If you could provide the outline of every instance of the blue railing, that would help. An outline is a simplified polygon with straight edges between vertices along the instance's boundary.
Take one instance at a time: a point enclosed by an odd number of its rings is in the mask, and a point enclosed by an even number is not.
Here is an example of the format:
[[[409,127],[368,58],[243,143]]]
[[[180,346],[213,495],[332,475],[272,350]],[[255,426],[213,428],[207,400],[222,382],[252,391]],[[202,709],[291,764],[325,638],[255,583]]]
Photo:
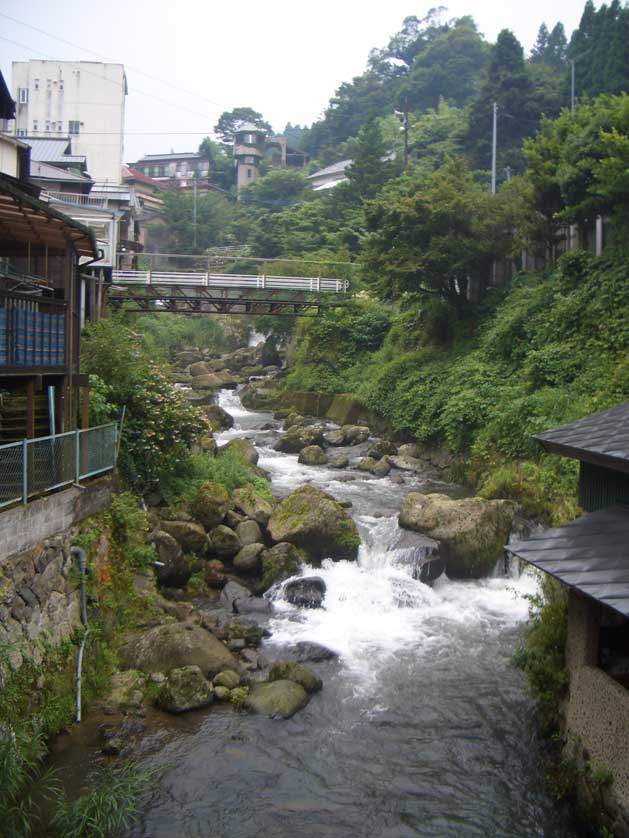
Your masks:
[[[0,508],[19,502],[26,503],[38,495],[73,484],[78,484],[82,480],[113,470],[116,462],[118,439],[118,424],[112,423],[96,427],[50,436],[24,440],[0,446]]]

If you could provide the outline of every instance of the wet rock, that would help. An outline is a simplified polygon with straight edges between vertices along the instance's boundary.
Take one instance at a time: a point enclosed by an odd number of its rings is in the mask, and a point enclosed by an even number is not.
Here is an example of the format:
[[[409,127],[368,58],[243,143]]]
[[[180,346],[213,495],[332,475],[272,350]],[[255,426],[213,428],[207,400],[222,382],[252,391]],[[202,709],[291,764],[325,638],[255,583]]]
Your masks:
[[[317,426],[311,426],[307,427],[299,426],[294,426],[281,436],[274,446],[275,450],[281,452],[291,454],[297,454],[306,447],[320,445],[323,440],[323,432],[321,428]]]
[[[283,596],[286,601],[298,607],[313,608],[318,608],[322,607],[326,591],[326,586],[324,580],[320,577],[315,576],[313,577],[302,577],[298,579],[288,581],[283,588]]]
[[[262,569],[263,573],[262,580],[264,590],[268,589],[275,583],[289,578],[297,573],[305,558],[304,553],[292,544],[285,542],[277,544],[262,555]]]
[[[209,531],[208,535],[208,544],[210,553],[215,555],[228,557],[235,556],[240,550],[242,546],[239,538],[234,530],[222,524]]]
[[[312,466],[319,465],[325,465],[328,461],[327,455],[321,447],[317,445],[304,447],[300,452],[298,458],[299,463]]]
[[[229,700],[233,707],[239,710],[244,707],[249,693],[249,687],[241,686],[230,691]]]
[[[331,459],[327,462],[329,467],[335,469],[343,469],[348,467],[350,462],[347,456],[342,455]]]
[[[193,390],[204,390],[209,389],[214,390],[219,389],[222,385],[222,381],[220,377],[214,373],[205,374],[191,377],[191,386]]]
[[[287,719],[306,706],[309,700],[308,694],[301,685],[289,680],[277,680],[272,682],[255,685],[244,700],[244,706],[251,711],[267,715],[273,718],[282,718]]]
[[[311,560],[320,561],[326,557],[336,560],[357,558],[360,540],[356,526],[351,518],[331,496],[324,492],[311,486],[303,486],[281,501],[274,511],[268,523],[268,531],[274,542],[287,541],[302,549]]]
[[[197,361],[189,366],[188,370],[189,376],[194,377],[203,375],[207,375],[210,371],[206,363],[201,361]]]
[[[228,578],[225,574],[225,568],[223,562],[217,559],[214,559],[207,562],[205,569],[204,577],[207,585],[213,588],[222,588],[228,583]]]
[[[287,431],[293,427],[300,426],[304,426],[305,422],[305,417],[299,413],[295,412],[291,412],[286,417],[284,421],[283,426],[284,430]]]
[[[212,688],[198,666],[192,665],[174,669],[170,673],[166,682],[161,688],[157,698],[157,705],[168,712],[176,714],[207,706],[212,703],[214,696]]]
[[[258,646],[266,632],[256,623],[255,619],[241,616],[234,616],[223,623],[221,629],[225,637],[232,639],[236,638],[245,640],[245,645],[252,647]]]
[[[232,529],[236,530],[238,525],[246,520],[245,516],[233,510],[228,510],[225,519],[224,523]]]
[[[254,574],[258,572],[261,566],[261,555],[265,548],[263,544],[257,543],[244,546],[235,556],[233,562],[235,570],[240,573],[249,574]]]
[[[419,459],[421,452],[420,446],[414,443],[407,443],[399,446],[397,454],[402,457],[409,457],[413,459]]]
[[[309,693],[314,693],[322,690],[322,679],[307,667],[301,663],[291,660],[277,660],[273,665],[269,674],[269,681],[272,682],[284,680],[292,681],[300,685]]]
[[[327,445],[334,447],[339,447],[345,445],[345,436],[342,430],[338,429],[336,430],[330,431],[324,434],[324,440]]]
[[[388,475],[391,469],[391,467],[386,458],[380,460],[376,460],[371,457],[364,457],[358,461],[357,466],[358,470],[367,472],[379,477],[383,477]]]
[[[259,455],[254,445],[250,440],[242,438],[236,438],[229,441],[226,445],[222,446],[218,449],[218,457],[222,456],[228,453],[234,453],[245,462],[251,465],[256,465],[259,459]]]
[[[237,662],[225,645],[212,634],[198,626],[187,623],[177,623],[157,626],[143,633],[130,636],[121,647],[119,656],[122,667],[126,669],[137,669],[147,673],[159,672],[168,673],[173,669],[189,666],[198,666],[205,675],[210,677],[225,669],[238,669]]]
[[[224,519],[229,507],[229,494],[225,488],[219,484],[210,481],[206,481],[200,485],[194,498],[190,504],[190,512],[194,519],[200,523],[208,530],[220,525]]]
[[[260,496],[255,490],[253,486],[247,486],[234,490],[232,497],[232,501],[235,509],[256,522],[260,525],[265,526],[269,520],[273,511],[273,506],[267,499]]]
[[[155,548],[159,564],[155,564],[155,576],[159,584],[169,587],[184,587],[194,571],[194,563],[183,552],[179,542],[167,532],[158,530],[151,534],[149,541]]]
[[[420,473],[426,470],[426,465],[421,460],[409,457],[409,456],[399,454],[387,458],[390,465],[395,468],[404,471],[408,471],[416,473]]]
[[[338,658],[338,654],[332,650],[320,644],[304,641],[299,641],[294,648],[294,653],[295,657],[298,662],[320,662]]]
[[[511,501],[499,500],[488,501],[477,497],[454,500],[443,494],[423,494],[412,492],[405,497],[399,516],[399,526],[426,534],[440,543],[439,554],[445,562],[448,575],[457,578],[478,578],[488,574],[502,554],[503,548],[507,540],[514,516],[514,505]]]
[[[142,703],[146,686],[147,677],[145,673],[134,669],[115,673],[112,677],[110,690],[105,703],[111,708],[122,710],[129,708],[139,707]]]
[[[238,524],[235,529],[242,545],[245,546],[252,544],[260,544],[264,541],[260,527],[255,520],[247,520]]]
[[[273,366],[278,368],[281,364],[281,358],[277,348],[276,338],[269,336],[264,342],[259,353],[259,360],[263,367]]]
[[[249,613],[269,613],[271,610],[271,605],[269,601],[262,598],[256,597],[245,587],[235,582],[231,581],[223,588],[221,595],[221,602],[226,608],[234,613],[242,614]]]
[[[241,652],[240,656],[249,671],[261,670],[268,667],[268,661],[264,655],[252,648],[246,648]]]
[[[228,688],[221,686],[214,686],[214,695],[216,700],[223,701],[229,701],[230,697],[230,691]]]
[[[230,414],[217,404],[212,404],[204,408],[203,412],[211,424],[214,431],[215,430],[226,430],[232,428],[234,423],[234,419]]]
[[[386,456],[395,456],[398,452],[397,446],[388,440],[380,439],[368,448],[367,452],[367,456],[371,457],[376,460],[379,460]]]
[[[203,527],[193,522],[183,521],[176,521],[162,520],[161,526],[163,530],[175,538],[180,545],[184,552],[191,552],[201,555],[205,553],[207,548],[207,536]]]

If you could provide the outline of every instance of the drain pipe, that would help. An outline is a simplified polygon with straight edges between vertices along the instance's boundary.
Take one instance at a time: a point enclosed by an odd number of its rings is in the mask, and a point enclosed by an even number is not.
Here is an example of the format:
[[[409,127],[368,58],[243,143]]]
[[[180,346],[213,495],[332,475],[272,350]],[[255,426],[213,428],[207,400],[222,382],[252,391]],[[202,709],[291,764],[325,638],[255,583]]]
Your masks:
[[[76,546],[72,546],[70,552],[71,556],[78,558],[80,574],[80,600],[81,622],[85,630],[79,648],[77,655],[76,680],[76,711],[75,718],[76,722],[81,722],[81,677],[84,648],[89,632],[87,624],[86,598],[85,577],[87,561],[85,551],[80,547]]]

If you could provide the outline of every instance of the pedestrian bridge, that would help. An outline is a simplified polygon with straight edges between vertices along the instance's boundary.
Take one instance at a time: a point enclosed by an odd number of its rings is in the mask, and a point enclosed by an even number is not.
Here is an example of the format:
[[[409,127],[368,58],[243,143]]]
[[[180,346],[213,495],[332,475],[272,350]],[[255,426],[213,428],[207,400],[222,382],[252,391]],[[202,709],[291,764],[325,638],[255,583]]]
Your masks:
[[[125,303],[127,308],[141,312],[170,312],[194,314],[303,314],[310,310],[318,310],[323,307],[340,305],[340,298],[349,294],[349,280],[317,276],[316,277],[259,275],[180,271],[113,270],[108,302],[116,308]]]

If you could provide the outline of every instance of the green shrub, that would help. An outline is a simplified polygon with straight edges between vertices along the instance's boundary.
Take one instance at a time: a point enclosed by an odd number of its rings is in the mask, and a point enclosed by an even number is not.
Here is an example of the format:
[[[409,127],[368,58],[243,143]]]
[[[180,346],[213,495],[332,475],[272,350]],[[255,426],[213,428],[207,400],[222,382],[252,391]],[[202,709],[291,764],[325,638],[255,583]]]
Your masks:
[[[193,455],[180,463],[171,479],[162,483],[161,492],[165,500],[172,505],[182,502],[189,502],[194,499],[202,483],[209,481],[214,482],[224,487],[230,493],[237,488],[252,485],[261,496],[270,499],[271,495],[267,480],[256,474],[235,450],[227,450],[218,457],[213,457],[205,453]]]

